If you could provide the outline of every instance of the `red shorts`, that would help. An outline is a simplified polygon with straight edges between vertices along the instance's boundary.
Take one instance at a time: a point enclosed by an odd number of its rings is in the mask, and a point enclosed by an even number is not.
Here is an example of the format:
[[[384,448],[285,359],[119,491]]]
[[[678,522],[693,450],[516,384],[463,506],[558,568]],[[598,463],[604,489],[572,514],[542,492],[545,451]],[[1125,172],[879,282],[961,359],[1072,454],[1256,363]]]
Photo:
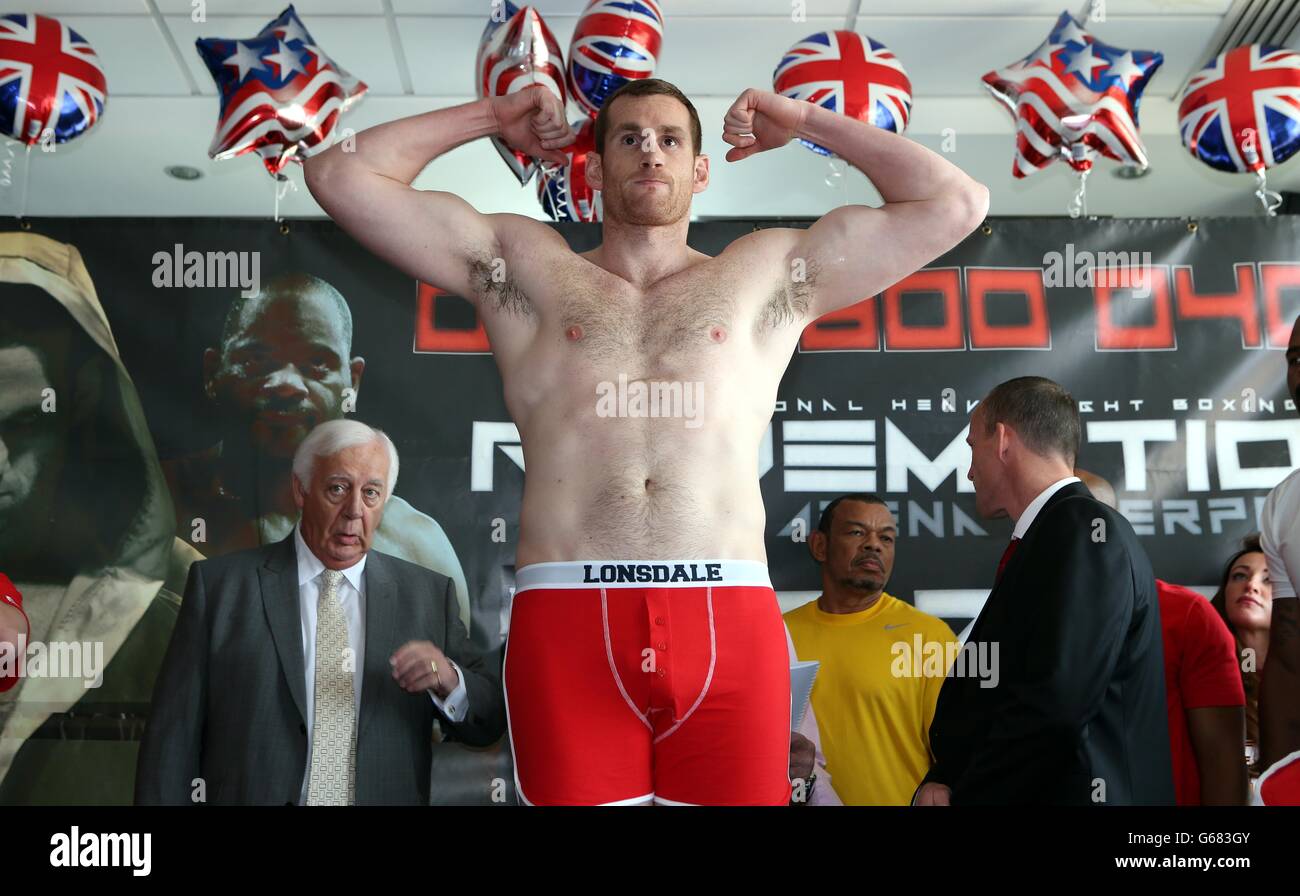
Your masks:
[[[1257,784],[1256,804],[1271,806],[1300,806],[1300,751],[1295,751],[1276,763],[1263,773]]]
[[[537,563],[518,570],[503,671],[517,792],[526,804],[623,804],[653,801],[666,804],[785,805],[790,799],[789,762],[791,710],[789,656],[784,623],[764,564],[749,561],[591,562]]]

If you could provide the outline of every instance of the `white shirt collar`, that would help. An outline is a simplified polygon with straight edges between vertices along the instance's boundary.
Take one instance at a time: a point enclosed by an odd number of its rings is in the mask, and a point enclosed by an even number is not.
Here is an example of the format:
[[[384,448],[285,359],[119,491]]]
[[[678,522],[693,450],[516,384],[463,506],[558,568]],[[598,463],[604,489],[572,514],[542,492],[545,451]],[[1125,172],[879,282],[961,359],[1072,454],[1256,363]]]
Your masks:
[[[1082,481],[1077,476],[1069,476],[1053,483],[1041,492],[1026,508],[1016,523],[1013,533],[1013,538],[1023,538],[1028,529],[1049,499],[1059,490],[1070,483]]]
[[[326,568],[320,560],[307,546],[301,534],[301,520],[294,526],[294,533],[298,573],[298,584],[300,588],[308,582],[316,579]],[[363,554],[360,560],[348,568],[341,570],[346,580],[355,588],[358,593],[362,592],[362,579],[367,554]]]

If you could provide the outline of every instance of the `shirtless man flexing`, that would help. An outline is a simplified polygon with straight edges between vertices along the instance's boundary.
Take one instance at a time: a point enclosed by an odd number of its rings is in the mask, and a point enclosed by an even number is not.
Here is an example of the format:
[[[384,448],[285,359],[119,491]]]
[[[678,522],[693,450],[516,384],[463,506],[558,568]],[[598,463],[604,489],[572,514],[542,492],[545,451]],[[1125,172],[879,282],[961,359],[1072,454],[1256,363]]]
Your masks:
[[[785,632],[766,566],[757,448],[773,413],[778,385],[803,329],[818,317],[876,294],[954,246],[983,220],[988,190],[938,155],[905,138],[804,102],[749,88],[724,116],[728,162],[805,138],[827,148],[868,175],[886,201],[882,208],[851,204],[831,211],[806,230],[772,228],[749,233],[712,258],[687,246],[691,198],[710,184],[698,115],[689,100],[667,81],[633,81],[611,96],[597,118],[586,177],[603,198],[603,244],[578,255],[544,222],[513,214],[481,214],[452,193],[411,189],[411,183],[430,161],[466,141],[493,135],[532,156],[560,163],[573,136],[558,99],[541,87],[400,119],[358,133],[351,153],[338,145],[305,162],[306,183],[322,207],[361,244],[413,277],[472,301],[483,321],[502,376],[505,400],[521,435],[526,471],[505,682],[518,791],[526,803],[784,804],[789,798],[790,692]],[[693,397],[684,414],[655,416],[635,401],[609,401],[610,389],[640,386]]]

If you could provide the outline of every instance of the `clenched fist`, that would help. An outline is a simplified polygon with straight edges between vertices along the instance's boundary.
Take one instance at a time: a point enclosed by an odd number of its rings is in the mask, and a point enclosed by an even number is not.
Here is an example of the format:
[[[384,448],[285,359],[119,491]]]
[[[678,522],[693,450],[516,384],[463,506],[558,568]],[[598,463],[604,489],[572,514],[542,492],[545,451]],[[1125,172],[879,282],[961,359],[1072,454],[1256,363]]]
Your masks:
[[[504,96],[490,98],[490,107],[496,121],[498,136],[512,149],[523,152],[530,156],[562,165],[567,162],[567,156],[560,149],[573,143],[576,136],[565,119],[564,105],[546,86],[537,84]]]
[[[738,161],[758,152],[782,147],[795,137],[813,106],[806,102],[796,100],[771,92],[751,88],[744,91],[733,104],[724,117],[723,140],[735,148],[728,151],[725,158],[729,161]]]
[[[418,693],[423,690],[433,691],[440,699],[446,699],[459,683],[459,676],[455,668],[437,646],[427,641],[410,641],[400,647],[390,658],[393,677],[401,687],[409,693]],[[438,670],[434,674],[434,664]]]

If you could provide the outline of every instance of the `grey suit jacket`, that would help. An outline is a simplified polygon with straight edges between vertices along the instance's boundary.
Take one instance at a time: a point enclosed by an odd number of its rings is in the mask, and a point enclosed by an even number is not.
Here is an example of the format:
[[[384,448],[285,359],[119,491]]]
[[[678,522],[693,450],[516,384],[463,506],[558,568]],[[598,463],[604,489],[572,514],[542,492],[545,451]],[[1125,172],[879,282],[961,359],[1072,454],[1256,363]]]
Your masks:
[[[156,681],[149,720],[140,749],[135,792],[136,804],[192,804],[201,778],[208,804],[297,804],[308,759],[304,667],[295,545],[292,533],[282,542],[193,563],[171,642]],[[468,716],[457,725],[442,717],[443,729],[466,744],[487,745],[499,739],[505,728],[504,704],[497,665],[472,648],[459,615],[451,579],[414,564],[371,550],[363,573],[366,590],[364,667],[357,729],[355,785],[356,804],[429,804],[433,720],[441,715],[427,693],[407,694],[392,677],[389,656],[410,640],[430,640],[461,668],[467,688]]]

